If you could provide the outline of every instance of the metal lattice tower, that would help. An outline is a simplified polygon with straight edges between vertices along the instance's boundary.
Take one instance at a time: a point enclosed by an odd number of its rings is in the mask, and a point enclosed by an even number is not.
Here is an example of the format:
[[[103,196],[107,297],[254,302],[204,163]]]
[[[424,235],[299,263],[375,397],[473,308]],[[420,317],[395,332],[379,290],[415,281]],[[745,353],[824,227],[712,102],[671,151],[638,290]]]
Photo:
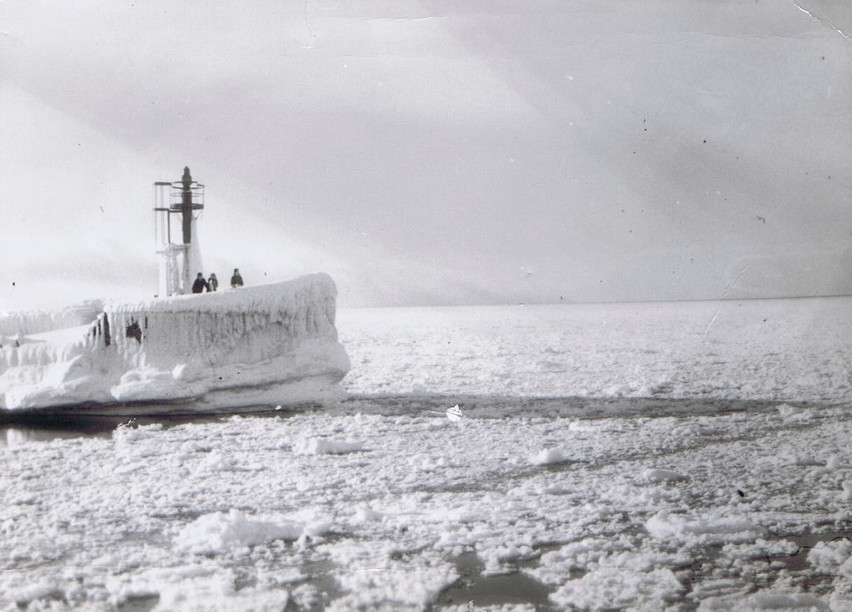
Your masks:
[[[202,270],[196,227],[196,222],[204,208],[204,185],[193,181],[188,167],[185,167],[181,180],[169,182],[154,182],[155,245],[157,253],[160,257],[159,295],[165,296],[190,293],[195,273]],[[180,242],[172,242],[172,215],[179,215],[181,225]]]

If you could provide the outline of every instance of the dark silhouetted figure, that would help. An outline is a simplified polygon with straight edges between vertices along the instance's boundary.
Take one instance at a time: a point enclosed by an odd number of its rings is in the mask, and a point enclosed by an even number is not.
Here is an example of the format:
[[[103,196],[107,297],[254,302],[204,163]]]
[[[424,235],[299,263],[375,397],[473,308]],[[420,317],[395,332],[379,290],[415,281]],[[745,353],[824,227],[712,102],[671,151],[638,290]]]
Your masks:
[[[213,291],[213,292],[217,291],[218,285],[218,280],[215,273],[212,273],[207,281],[209,286],[209,291]]]
[[[202,273],[199,272],[196,279],[193,284],[192,289],[192,293],[203,293],[205,290],[209,292],[210,291],[210,287],[208,283],[204,278]]]
[[[243,286],[243,280],[239,271],[236,267],[230,281],[232,288],[241,287]]]
[[[131,338],[136,338],[137,342],[141,344],[142,338],[142,331],[139,325],[135,320],[131,320],[131,324],[126,327],[126,337]]]

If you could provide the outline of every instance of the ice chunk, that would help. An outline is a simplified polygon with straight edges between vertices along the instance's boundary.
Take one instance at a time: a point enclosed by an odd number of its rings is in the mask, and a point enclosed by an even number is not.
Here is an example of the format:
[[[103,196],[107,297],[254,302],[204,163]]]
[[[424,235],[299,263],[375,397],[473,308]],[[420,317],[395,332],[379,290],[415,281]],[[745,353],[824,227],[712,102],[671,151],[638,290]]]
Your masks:
[[[663,469],[648,469],[643,471],[639,479],[644,482],[649,483],[672,482],[689,480],[687,477],[677,472]]]
[[[561,606],[583,609],[625,609],[640,603],[642,609],[664,609],[666,603],[678,597],[683,592],[683,587],[673,572],[666,568],[657,569],[647,572],[639,572],[626,568],[602,567],[588,573],[581,578],[567,581],[563,586],[550,596],[551,601]]]
[[[50,583],[44,582],[39,582],[32,584],[19,586],[7,593],[5,599],[16,603],[19,608],[27,608],[28,605],[40,599],[55,598],[62,592]]]
[[[811,419],[813,414],[810,409],[797,407],[785,404],[776,407],[779,415],[785,424],[804,423],[809,422]]]
[[[696,539],[710,543],[738,542],[752,541],[764,534],[765,530],[744,517],[730,516],[705,516],[692,520],[683,515],[673,514],[666,511],[660,511],[649,519],[645,525],[647,531],[654,537],[660,539],[667,539],[674,538],[683,540]]]
[[[809,552],[807,558],[808,563],[821,573],[846,576],[852,580],[852,541],[844,539],[827,542],[818,542]]]
[[[789,610],[815,612],[833,609],[823,600],[818,596],[808,593],[801,593],[769,590],[759,592],[746,596],[742,594],[708,599],[702,602],[700,610],[743,610],[756,611],[779,610]]]
[[[240,511],[233,509],[226,513],[218,512],[201,516],[193,522],[185,526],[178,535],[175,543],[177,549],[198,554],[216,554],[231,548],[256,545],[279,539],[296,540],[303,534],[304,525],[294,523],[258,520],[250,518]]]
[[[356,512],[353,517],[353,520],[359,523],[373,521],[381,521],[384,515],[374,510],[368,505],[362,505]]]
[[[358,441],[348,440],[336,440],[325,438],[311,438],[295,446],[294,449],[297,454],[311,454],[315,455],[326,454],[341,454],[360,451],[363,450],[363,443]]]
[[[531,457],[530,460],[534,465],[549,465],[564,462],[568,460],[568,456],[560,450],[556,449],[544,449]]]

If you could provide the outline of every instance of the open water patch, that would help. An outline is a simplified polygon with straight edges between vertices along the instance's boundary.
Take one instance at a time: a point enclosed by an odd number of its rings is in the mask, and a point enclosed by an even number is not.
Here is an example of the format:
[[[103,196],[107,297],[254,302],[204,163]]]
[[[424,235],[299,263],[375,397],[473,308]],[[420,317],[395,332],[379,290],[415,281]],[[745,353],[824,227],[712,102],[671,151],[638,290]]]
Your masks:
[[[547,611],[556,610],[548,599],[552,590],[538,581],[519,571],[503,574],[483,575],[484,564],[475,552],[468,552],[451,559],[455,564],[460,577],[455,583],[441,591],[436,598],[432,609],[440,609],[445,606],[468,606],[472,609],[486,609],[490,606],[532,604],[538,611]]]
[[[797,408],[816,408],[833,406],[829,404],[772,400],[750,400],[715,398],[686,398],[609,397],[601,398],[579,397],[516,397],[476,395],[410,394],[406,395],[351,395],[345,399],[324,404],[311,403],[283,406],[264,405],[218,409],[210,412],[188,411],[179,404],[163,403],[129,403],[112,406],[87,404],[44,409],[0,410],[0,447],[28,441],[46,441],[54,439],[84,437],[110,437],[116,428],[131,421],[139,425],[159,424],[166,428],[189,423],[211,423],[236,415],[247,417],[283,417],[313,413],[348,416],[360,413],[368,415],[446,418],[450,417],[486,419],[521,418],[563,418],[584,419],[723,415],[733,413],[766,413],[774,411],[782,403]],[[456,406],[461,412],[454,416],[448,412]]]
[[[129,596],[121,603],[115,608],[121,612],[149,612],[155,609],[159,603],[160,598],[159,594],[141,594]]]
[[[845,530],[831,531],[823,533],[812,533],[808,532],[798,535],[793,535],[779,536],[779,538],[790,541],[796,544],[798,548],[795,553],[784,557],[776,557],[775,559],[780,561],[784,564],[787,571],[792,572],[802,571],[807,569],[807,554],[819,543],[827,543],[839,540],[847,540],[852,541],[852,527]]]
[[[746,585],[755,590],[769,589],[783,574],[787,580],[801,585],[805,592],[826,597],[833,590],[836,575],[817,572],[808,562],[808,556],[811,550],[821,543],[827,544],[839,540],[852,540],[852,530],[842,529],[823,532],[806,532],[798,534],[771,534],[769,541],[777,543],[788,542],[795,548],[791,551],[756,551],[750,555],[739,555],[739,559],[731,557],[722,544],[708,545],[695,554],[695,560],[684,568],[684,584],[690,589],[701,589],[710,578],[732,581],[734,593]],[[687,610],[698,609],[697,601],[687,602]]]
[[[124,413],[110,414],[103,412],[94,412],[88,409],[52,409],[48,410],[0,410],[0,448],[4,446],[13,446],[26,442],[43,442],[60,439],[79,438],[110,438],[117,427],[126,426],[135,427],[158,424],[166,428],[192,423],[214,423],[233,415],[220,413],[208,414],[168,414],[145,416],[132,416]],[[233,412],[242,416],[276,416],[288,413],[267,409],[261,411],[243,412]]]
[[[766,399],[733,399],[721,397],[676,398],[644,397],[523,397],[477,395],[426,394],[404,395],[352,395],[336,403],[317,409],[327,412],[351,415],[358,413],[386,416],[445,416],[451,407],[458,405],[462,415],[473,418],[564,418],[587,419],[641,417],[654,418],[681,416],[708,416],[735,413],[768,413],[776,410],[779,405],[784,404],[798,408],[830,407],[834,404]]]

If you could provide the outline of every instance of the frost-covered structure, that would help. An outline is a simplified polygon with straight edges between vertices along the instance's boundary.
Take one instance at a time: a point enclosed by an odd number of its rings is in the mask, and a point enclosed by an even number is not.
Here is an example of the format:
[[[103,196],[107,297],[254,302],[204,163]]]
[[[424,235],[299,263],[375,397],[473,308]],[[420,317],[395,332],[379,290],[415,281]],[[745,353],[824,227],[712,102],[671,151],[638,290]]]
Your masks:
[[[321,400],[341,393],[338,383],[350,368],[347,354],[338,340],[335,324],[336,288],[331,278],[322,273],[284,282],[197,295],[187,295],[120,304],[93,301],[61,311],[0,315],[0,408],[10,410],[87,405],[109,405],[111,409],[138,413],[171,411],[177,408],[200,411]]]

